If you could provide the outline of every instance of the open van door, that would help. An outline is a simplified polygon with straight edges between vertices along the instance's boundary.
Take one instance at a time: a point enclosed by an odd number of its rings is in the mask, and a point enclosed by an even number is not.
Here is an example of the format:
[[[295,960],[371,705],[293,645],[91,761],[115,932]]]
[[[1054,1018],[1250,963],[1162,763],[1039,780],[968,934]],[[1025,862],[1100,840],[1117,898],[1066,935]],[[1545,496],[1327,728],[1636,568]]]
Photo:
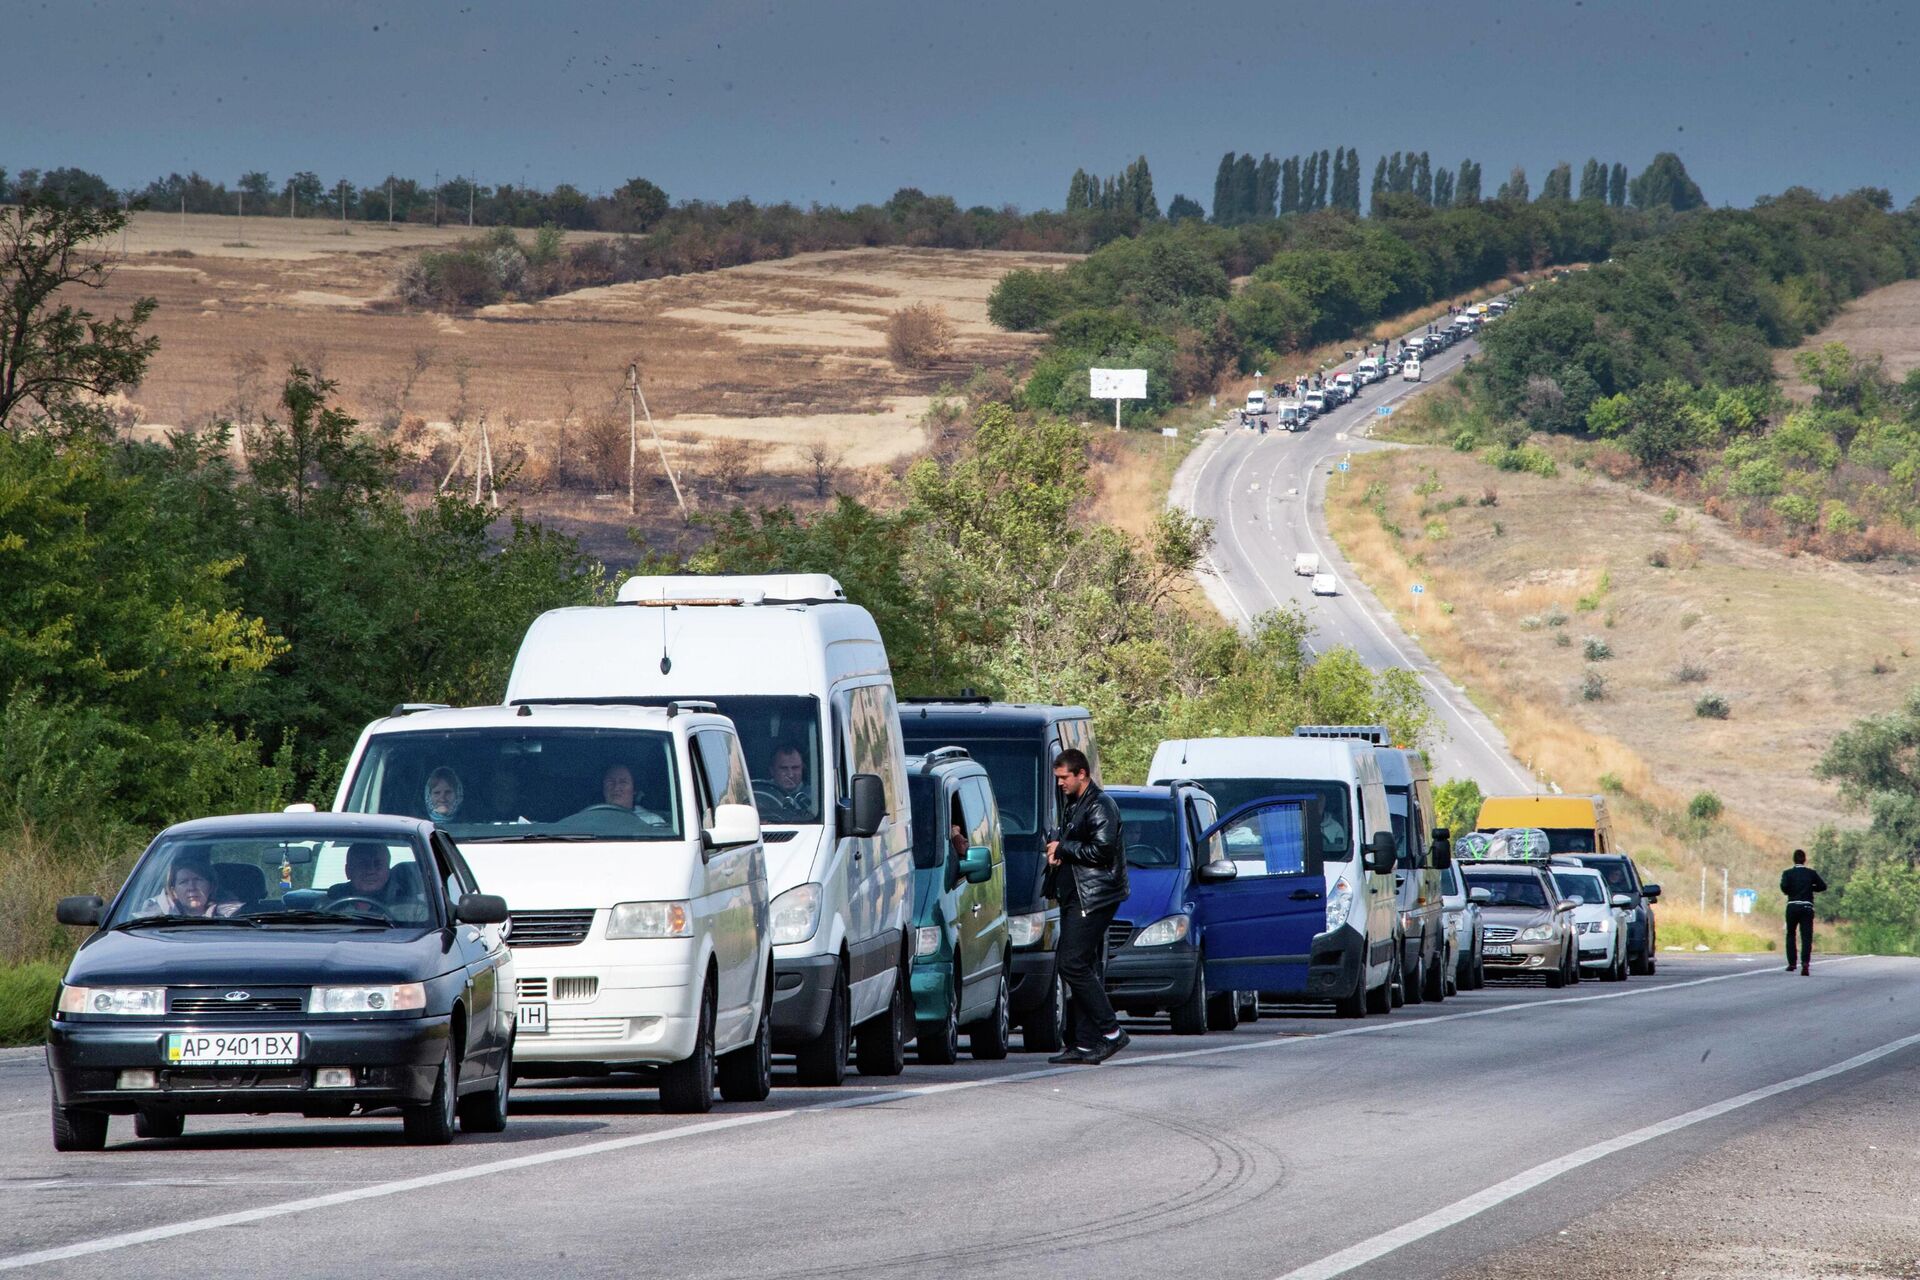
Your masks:
[[[1236,809],[1205,832],[1199,846],[1212,860],[1196,867],[1195,910],[1204,949],[1208,989],[1284,993],[1305,993],[1312,939],[1326,929],[1324,863],[1320,842],[1321,800],[1313,795],[1281,795],[1255,800]]]

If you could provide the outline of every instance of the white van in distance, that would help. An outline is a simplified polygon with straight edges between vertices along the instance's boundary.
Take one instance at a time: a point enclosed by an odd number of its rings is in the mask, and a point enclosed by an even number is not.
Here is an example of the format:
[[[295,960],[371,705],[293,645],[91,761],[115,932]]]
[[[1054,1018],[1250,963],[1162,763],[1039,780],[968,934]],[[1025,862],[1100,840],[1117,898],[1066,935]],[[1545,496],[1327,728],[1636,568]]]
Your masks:
[[[887,655],[874,620],[828,575],[634,577],[621,586],[617,605],[552,610],[533,622],[519,650],[505,696],[510,704],[534,708],[575,703],[661,705],[684,698],[712,702],[737,728],[764,829],[774,958],[773,1047],[793,1054],[802,1084],[836,1085],[844,1081],[850,1039],[863,1074],[898,1075],[911,1034],[912,836],[903,747]]]
[[[423,710],[377,720],[362,732],[334,801],[337,811],[425,817],[453,837],[485,890],[509,897],[517,998],[514,1061],[517,1075],[566,1076],[650,1067],[669,1112],[710,1110],[715,1083],[729,1101],[762,1101],[770,1092],[772,963],[765,856],[744,757],[732,724],[707,706],[683,704],[663,708],[578,706]]]

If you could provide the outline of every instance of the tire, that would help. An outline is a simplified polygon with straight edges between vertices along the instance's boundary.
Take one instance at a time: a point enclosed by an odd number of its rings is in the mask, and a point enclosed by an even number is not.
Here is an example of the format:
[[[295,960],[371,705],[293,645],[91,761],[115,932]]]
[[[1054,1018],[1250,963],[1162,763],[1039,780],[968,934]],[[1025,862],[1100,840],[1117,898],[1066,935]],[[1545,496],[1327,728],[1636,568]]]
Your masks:
[[[1474,990],[1474,958],[1471,954],[1460,957],[1456,964],[1455,984],[1458,991],[1469,991]]]
[[[1364,987],[1364,970],[1360,986],[1351,994],[1337,998],[1334,1003],[1335,1016],[1342,1019],[1363,1019],[1371,1009],[1371,997]]]
[[[512,1076],[511,1066],[513,1042],[511,1036],[495,1085],[487,1092],[468,1095],[460,1098],[457,1105],[458,1126],[464,1133],[498,1133],[504,1131],[507,1124]]]
[[[185,1117],[183,1113],[163,1110],[142,1109],[134,1116],[134,1130],[136,1137],[144,1139],[171,1139],[181,1137],[184,1131]]]
[[[1657,959],[1650,952],[1644,964],[1644,973],[1649,976],[1655,974],[1657,970]]]
[[[1260,1019],[1259,996],[1258,991],[1242,991],[1237,993],[1239,1000],[1237,1011],[1239,1022],[1244,1025],[1256,1022]]]
[[[1187,998],[1169,1009],[1171,1028],[1174,1034],[1188,1036],[1204,1035],[1212,1022],[1210,996],[1205,977],[1203,955]]]
[[[910,968],[904,962],[899,968],[886,1012],[881,1016],[870,1020],[856,1030],[855,1062],[861,1074],[869,1076],[897,1076],[905,1070],[905,1051],[911,1019],[907,1003]]]
[[[923,1063],[935,1065],[953,1064],[957,1059],[960,1051],[959,1005],[961,980],[957,969],[952,976],[944,1018],[939,1021],[921,1021],[917,1023],[916,1038],[918,1060]]]
[[[965,1027],[968,1036],[971,1056],[977,1060],[997,1061],[1007,1058],[1011,1042],[1010,999],[1010,984],[1004,964],[999,978],[995,1007],[987,1017]]]
[[[110,1117],[105,1113],[84,1108],[61,1107],[56,1102],[51,1111],[53,1145],[57,1152],[99,1151],[105,1148]]]
[[[1236,991],[1213,992],[1208,996],[1207,1015],[1208,1029],[1212,1031],[1231,1031],[1241,1022],[1239,997]]]
[[[1563,966],[1544,975],[1546,986],[1551,989],[1559,989],[1564,987],[1567,981]]]
[[[703,1114],[712,1110],[716,1079],[716,1057],[714,1049],[715,997],[710,979],[703,989],[698,1029],[693,1053],[686,1059],[663,1066],[659,1073],[658,1090],[663,1110],[674,1114]]]
[[[1443,1002],[1449,993],[1448,968],[1445,962],[1444,944],[1432,963],[1427,966],[1423,994],[1427,1001],[1437,1003]]]
[[[1395,994],[1398,988],[1397,959],[1385,982],[1381,986],[1368,990],[1365,995],[1366,1011],[1371,1014],[1389,1014],[1395,1006]]]
[[[824,1026],[820,1034],[798,1048],[795,1054],[798,1083],[808,1087],[838,1087],[845,1082],[850,1039],[849,1006],[844,964],[837,967]]]
[[[1064,1048],[1065,1022],[1065,989],[1057,973],[1052,978],[1052,998],[1022,1024],[1022,1047],[1025,1052],[1056,1052]]]
[[[450,1039],[441,1063],[432,1096],[427,1103],[407,1106],[403,1110],[403,1127],[406,1140],[413,1145],[445,1145],[451,1142],[455,1133],[457,1089],[459,1060],[455,1043]]]
[[[1424,1002],[1428,983],[1427,968],[1423,954],[1416,962],[1416,968],[1411,975],[1407,974],[1403,962],[1401,991],[1403,1005],[1417,1005]]]
[[[772,988],[770,976],[761,1014],[754,1040],[749,1045],[720,1056],[717,1066],[718,1087],[722,1098],[730,1102],[757,1102],[766,1100],[772,1089],[772,1043],[771,1020]],[[771,974],[771,962],[767,970]]]

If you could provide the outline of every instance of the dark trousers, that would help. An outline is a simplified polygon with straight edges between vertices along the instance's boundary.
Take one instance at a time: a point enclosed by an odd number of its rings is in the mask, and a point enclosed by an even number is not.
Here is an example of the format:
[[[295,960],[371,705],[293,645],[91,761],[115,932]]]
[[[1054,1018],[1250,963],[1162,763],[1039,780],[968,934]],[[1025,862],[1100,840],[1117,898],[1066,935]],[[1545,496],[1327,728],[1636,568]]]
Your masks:
[[[1104,987],[1105,936],[1119,903],[1084,915],[1075,902],[1062,903],[1061,930],[1056,953],[1056,968],[1071,995],[1068,1045],[1083,1048],[1093,1048],[1096,1038],[1117,1031],[1119,1024]]]
[[[1810,965],[1813,935],[1814,909],[1811,904],[1791,903],[1786,907],[1786,953],[1788,969]]]

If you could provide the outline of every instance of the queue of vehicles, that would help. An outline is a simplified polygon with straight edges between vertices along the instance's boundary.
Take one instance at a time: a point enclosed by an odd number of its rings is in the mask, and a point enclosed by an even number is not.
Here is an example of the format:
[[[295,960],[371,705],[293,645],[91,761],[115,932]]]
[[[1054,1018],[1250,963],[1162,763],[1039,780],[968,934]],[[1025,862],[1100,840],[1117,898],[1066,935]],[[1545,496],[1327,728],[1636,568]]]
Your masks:
[[[825,575],[636,577],[611,605],[553,610],[528,629],[500,707],[404,706],[367,726],[347,763],[331,809],[201,820],[162,831],[114,898],[65,898],[57,918],[93,930],[73,957],[48,1032],[55,1146],[99,1150],[112,1115],[131,1115],[139,1137],[178,1136],[189,1115],[280,1112],[327,1118],[396,1110],[413,1142],[502,1127],[515,1079],[618,1076],[655,1087],[670,1112],[767,1098],[778,1053],[803,1086],[900,1073],[910,1047],[924,1063],[986,1058],[1062,1048],[1066,995],[1054,964],[1061,908],[1044,897],[1045,841],[1062,816],[1051,761],[1069,747],[1100,766],[1091,718],[1083,708],[995,703],[978,697],[899,702],[874,620]],[[1108,938],[1107,985],[1117,1008],[1194,1035],[1259,1016],[1260,1002],[1325,1004],[1347,1018],[1440,999],[1513,971],[1561,981],[1651,971],[1657,894],[1613,845],[1602,804],[1565,797],[1490,799],[1461,862],[1436,816],[1425,766],[1376,727],[1320,726],[1283,738],[1173,740],[1159,745],[1143,787],[1117,787],[1133,883]]]

